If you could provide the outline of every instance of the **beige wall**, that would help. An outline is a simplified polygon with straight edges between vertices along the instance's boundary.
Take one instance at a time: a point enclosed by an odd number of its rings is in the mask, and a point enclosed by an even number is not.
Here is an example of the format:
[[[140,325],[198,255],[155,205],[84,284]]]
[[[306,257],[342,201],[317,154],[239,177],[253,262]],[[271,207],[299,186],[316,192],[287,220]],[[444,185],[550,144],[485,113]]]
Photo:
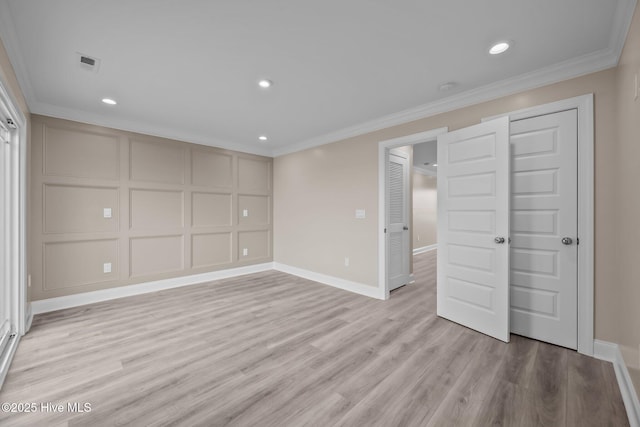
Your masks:
[[[33,300],[37,300],[153,280],[206,272],[264,262],[272,261],[272,159],[35,115],[32,120],[32,170],[31,272]],[[104,208],[111,209],[112,218],[104,218]],[[111,263],[111,272],[103,272],[104,263]]]
[[[640,369],[640,227],[638,223],[640,216],[640,198],[638,188],[640,181],[640,97],[634,101],[634,89],[636,74],[640,80],[640,7],[637,7],[621,58],[617,70],[617,101],[615,106],[617,131],[617,154],[610,167],[616,171],[617,186],[608,189],[614,193],[616,210],[615,220],[617,241],[614,247],[616,264],[615,275],[606,285],[606,289],[600,288],[601,294],[612,294],[605,297],[611,303],[608,313],[617,326],[615,341],[621,344],[625,358],[630,367]],[[640,394],[640,383],[636,385]],[[636,379],[640,377],[640,373],[636,373]],[[596,298],[603,298],[598,293]]]
[[[437,180],[435,176],[429,176],[414,171],[413,176],[413,187],[412,191],[413,207],[413,219],[412,224],[413,248],[419,248],[437,244]]]
[[[404,124],[319,147],[275,158],[274,164],[274,258],[278,262],[377,287],[377,238],[378,218],[377,157],[379,141],[446,126],[452,130],[478,123],[481,118],[590,93],[595,95],[595,200],[596,242],[595,264],[596,290],[596,338],[618,342],[618,308],[622,286],[611,279],[617,276],[616,258],[613,249],[616,245],[615,221],[619,203],[614,192],[617,174],[615,128],[616,69],[604,71]],[[358,207],[367,209],[367,220],[353,220],[353,210]],[[351,267],[344,267],[343,256],[351,256]]]

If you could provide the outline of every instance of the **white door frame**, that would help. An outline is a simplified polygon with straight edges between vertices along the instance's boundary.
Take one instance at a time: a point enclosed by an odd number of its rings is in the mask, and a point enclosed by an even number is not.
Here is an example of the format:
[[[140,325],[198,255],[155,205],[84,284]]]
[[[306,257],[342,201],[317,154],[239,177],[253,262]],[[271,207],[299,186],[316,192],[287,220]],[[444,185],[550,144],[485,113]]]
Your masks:
[[[511,121],[555,113],[572,109],[577,109],[578,123],[578,236],[579,240],[578,257],[578,352],[592,357],[594,353],[594,114],[593,93],[580,96],[481,119],[484,121],[503,116],[509,116]]]
[[[522,119],[574,109],[578,111],[578,236],[580,240],[578,252],[578,352],[590,356],[594,355],[594,187],[594,108],[593,93],[484,118],[483,121],[507,115],[513,120]],[[439,134],[447,133],[447,127],[379,142],[378,192],[379,216],[378,252],[379,288],[383,290],[385,299],[389,298],[388,284],[386,282],[386,262],[384,229],[385,219],[385,167],[389,149],[405,145],[414,145],[418,143],[436,139]]]
[[[389,158],[389,151],[393,148],[433,141],[437,140],[437,136],[448,132],[448,128],[444,127],[428,131],[383,141],[379,142],[378,157],[379,162],[378,169],[378,220],[379,224],[378,243],[378,286],[382,291],[384,299],[389,299],[390,293],[387,278],[386,239],[384,230],[386,222],[386,178],[387,170],[386,166]]]
[[[0,111],[6,116],[12,120],[16,128],[11,134],[9,158],[10,168],[10,184],[9,193],[11,209],[9,211],[9,237],[6,243],[10,253],[14,255],[8,265],[10,281],[11,303],[11,321],[15,328],[15,339],[10,341],[4,359],[0,361],[0,386],[3,380],[11,358],[17,347],[20,337],[25,334],[29,326],[31,315],[27,301],[26,272],[26,190],[27,140],[27,121],[21,110],[16,107],[17,104],[7,90],[8,86],[0,76]]]

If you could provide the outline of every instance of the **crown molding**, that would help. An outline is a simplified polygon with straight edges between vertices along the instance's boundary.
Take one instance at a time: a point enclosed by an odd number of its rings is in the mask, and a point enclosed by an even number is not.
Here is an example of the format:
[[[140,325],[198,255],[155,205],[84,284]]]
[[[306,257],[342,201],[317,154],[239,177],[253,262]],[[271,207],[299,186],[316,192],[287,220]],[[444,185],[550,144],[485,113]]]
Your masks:
[[[469,106],[555,83],[610,68],[616,66],[619,55],[615,55],[612,48],[608,47],[601,50],[555,64],[551,66],[460,93],[443,99],[381,117],[377,119],[353,126],[272,151],[274,157],[280,156],[384,129]]]
[[[616,66],[622,53],[626,40],[627,35],[632,21],[635,9],[637,4],[637,0],[625,0],[619,4],[615,14],[610,39],[609,46],[616,58]]]
[[[71,120],[189,142],[266,156],[276,157],[335,142],[465,107],[599,71],[616,66],[620,57],[632,19],[637,0],[624,0],[618,3],[607,48],[514,77],[457,94],[449,97],[395,113],[296,143],[281,147],[258,147],[216,139],[206,135],[188,133],[181,129],[165,127],[150,123],[143,123],[131,120],[107,118],[97,114],[40,103],[35,98],[22,56],[19,50],[14,25],[10,18],[11,14],[6,0],[0,0],[0,35],[15,71],[30,112]]]
[[[595,52],[567,60],[550,66],[454,95],[446,98],[382,117],[284,147],[273,149],[272,156],[276,157],[335,142],[439,114],[521,92],[607,69],[617,65],[624,46],[638,0],[622,0],[616,10],[608,47]]]
[[[202,145],[225,149],[263,156],[271,157],[271,151],[269,147],[263,146],[251,146],[218,139],[202,134],[184,132],[183,130],[175,128],[159,126],[156,124],[118,118],[113,118],[102,116],[102,115],[43,103],[35,102],[30,107],[31,113],[89,124],[165,138]]]
[[[29,109],[31,112],[31,107],[35,100],[31,83],[29,79],[26,67],[24,64],[23,58],[18,48],[17,38],[13,22],[10,18],[11,14],[7,0],[0,0],[0,37],[7,53],[26,102]]]

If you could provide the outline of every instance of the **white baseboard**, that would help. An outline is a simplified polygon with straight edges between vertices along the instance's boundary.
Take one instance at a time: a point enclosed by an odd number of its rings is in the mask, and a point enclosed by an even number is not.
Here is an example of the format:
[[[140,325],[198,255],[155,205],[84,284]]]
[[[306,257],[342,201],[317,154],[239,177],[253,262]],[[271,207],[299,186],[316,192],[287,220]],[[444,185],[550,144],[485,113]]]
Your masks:
[[[274,262],[273,269],[279,271],[293,275],[341,289],[356,293],[362,295],[383,300],[385,299],[384,292],[385,291],[378,288],[336,277],[322,274],[307,270],[279,263]]]
[[[640,369],[640,349],[631,347],[629,346],[619,345],[620,351],[624,361],[627,366],[633,369]]]
[[[611,362],[613,365],[620,390],[625,406],[631,427],[640,427],[640,402],[622,355],[620,348],[617,344],[599,340],[594,340],[594,357]]]
[[[30,302],[28,305],[28,313],[26,318],[25,325],[24,333],[26,334],[30,329],[32,324],[34,314],[33,312],[32,305]]]
[[[16,334],[15,337],[10,339],[4,352],[5,353],[0,354],[0,390],[8,373],[12,359],[18,347],[19,342],[21,338],[19,334]]]
[[[273,270],[273,262],[265,263],[217,271],[149,282],[101,290],[66,296],[34,301],[32,301],[32,314],[37,314],[104,301],[153,292],[168,289],[192,285],[254,273]]]
[[[433,250],[437,249],[437,244],[438,243],[434,244],[418,248],[414,248],[413,251],[413,255],[415,255],[427,252]]]

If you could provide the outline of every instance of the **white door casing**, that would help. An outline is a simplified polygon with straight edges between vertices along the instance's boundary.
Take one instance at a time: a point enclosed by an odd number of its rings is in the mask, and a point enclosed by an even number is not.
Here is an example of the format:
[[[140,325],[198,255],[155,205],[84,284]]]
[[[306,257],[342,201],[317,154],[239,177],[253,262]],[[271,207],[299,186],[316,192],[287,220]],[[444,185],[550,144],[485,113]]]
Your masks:
[[[409,135],[378,142],[378,223],[379,227],[378,236],[378,274],[379,290],[382,298],[387,300],[390,296],[388,265],[387,240],[386,230],[388,223],[388,211],[387,207],[388,203],[387,178],[389,151],[394,148],[408,146],[412,146],[416,144],[431,141],[436,141],[437,137],[447,132],[449,128],[444,127]]]
[[[408,283],[410,276],[410,267],[409,216],[408,208],[409,204],[409,160],[407,154],[397,149],[391,149],[389,153],[387,172],[387,207],[386,242],[388,266],[388,277],[389,291]]]
[[[10,252],[8,234],[7,219],[10,206],[9,201],[9,178],[8,174],[9,170],[9,147],[8,142],[9,138],[9,134],[4,124],[0,123],[0,355],[3,353],[11,331],[11,313],[10,309],[11,295],[9,270],[7,261],[7,257]]]
[[[509,321],[509,198],[509,117],[504,117],[438,136],[438,250],[437,273],[437,311],[438,315],[506,342],[509,341],[510,326]]]
[[[577,349],[577,260],[578,254],[577,199],[577,109],[520,120],[511,122],[511,239],[511,332],[573,349]]]

